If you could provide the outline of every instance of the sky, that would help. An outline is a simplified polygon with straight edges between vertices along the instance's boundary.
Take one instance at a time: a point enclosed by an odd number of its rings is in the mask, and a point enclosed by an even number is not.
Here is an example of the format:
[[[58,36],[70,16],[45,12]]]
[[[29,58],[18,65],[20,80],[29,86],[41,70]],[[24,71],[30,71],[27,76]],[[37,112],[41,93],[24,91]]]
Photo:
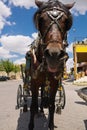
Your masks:
[[[35,0],[0,0],[0,59],[9,59],[16,64],[26,63],[25,62],[25,55],[28,50],[29,50],[29,46],[28,45],[32,43],[32,42],[37,36],[37,32],[38,32],[35,27],[33,20],[34,13],[36,12],[37,8],[35,4]],[[67,62],[67,66],[68,72],[72,66],[73,68],[73,49],[72,47],[74,42],[79,41],[86,40],[87,38],[87,0],[59,0],[65,4],[70,3],[76,2],[73,8],[70,10],[73,16],[73,25],[71,29],[69,30],[68,35],[68,43],[69,45],[67,49],[66,50],[69,55],[69,58]],[[46,1],[48,0],[43,0]]]

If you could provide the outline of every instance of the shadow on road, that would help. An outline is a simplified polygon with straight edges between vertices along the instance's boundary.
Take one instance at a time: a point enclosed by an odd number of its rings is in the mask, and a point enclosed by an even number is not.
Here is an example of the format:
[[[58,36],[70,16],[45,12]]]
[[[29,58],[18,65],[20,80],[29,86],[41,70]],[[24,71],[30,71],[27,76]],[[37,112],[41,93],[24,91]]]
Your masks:
[[[28,126],[30,115],[30,111],[29,111],[25,113],[22,112],[22,109],[20,109],[20,114],[19,115],[17,129],[15,130],[28,130]]]
[[[87,102],[81,101],[76,101],[75,103],[82,105],[86,105],[87,107]]]
[[[28,126],[30,118],[30,111],[24,113],[23,114],[22,109],[20,109],[20,115],[19,115],[17,129],[15,130],[28,130]],[[48,121],[46,117],[47,116],[40,116],[36,115],[35,118],[35,129],[33,130],[48,130]]]
[[[73,79],[68,79],[64,81],[67,82],[71,83],[75,80]]]
[[[85,128],[85,130],[87,130],[87,120],[84,120]]]

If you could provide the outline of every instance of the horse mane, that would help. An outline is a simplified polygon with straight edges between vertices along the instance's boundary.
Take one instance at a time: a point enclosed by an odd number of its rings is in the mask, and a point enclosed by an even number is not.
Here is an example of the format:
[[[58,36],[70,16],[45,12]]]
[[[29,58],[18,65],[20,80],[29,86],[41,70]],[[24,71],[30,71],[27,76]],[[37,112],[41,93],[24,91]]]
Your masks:
[[[59,7],[61,10],[62,8],[62,10],[68,17],[68,22],[70,23],[66,23],[71,26],[72,24],[72,16],[70,12],[66,6],[57,0],[53,0],[55,1],[51,0],[47,2],[44,2],[42,6],[38,9],[34,15],[34,22],[37,29],[38,29],[38,25],[39,17],[41,13],[42,12],[46,10],[49,10],[53,8],[54,7]]]

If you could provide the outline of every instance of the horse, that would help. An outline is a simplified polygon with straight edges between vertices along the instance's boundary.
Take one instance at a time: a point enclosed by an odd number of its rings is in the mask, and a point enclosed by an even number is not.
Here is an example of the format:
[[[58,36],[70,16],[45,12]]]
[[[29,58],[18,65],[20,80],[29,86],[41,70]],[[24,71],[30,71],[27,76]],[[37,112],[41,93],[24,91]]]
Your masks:
[[[71,28],[73,21],[72,15],[70,11],[70,10],[74,5],[74,3],[70,4],[64,4],[60,2],[57,0],[48,0],[48,2],[44,2],[37,0],[35,0],[35,4],[36,4],[38,8],[35,14],[34,15],[34,22],[37,29],[39,33],[39,41],[35,51],[34,47],[32,50],[31,57],[31,65],[30,69],[31,77],[31,85],[32,99],[30,109],[30,121],[28,127],[29,130],[34,130],[34,118],[36,113],[38,113],[38,98],[39,88],[40,86],[43,91],[42,90],[41,107],[41,111],[43,111],[43,107],[46,106],[48,107],[49,111],[49,122],[48,126],[50,130],[54,130],[54,122],[55,102],[55,97],[59,86],[58,85],[59,82],[62,78],[63,73],[64,69],[64,65],[68,58],[68,54],[66,53],[67,41],[66,43],[67,37],[67,31]],[[45,100],[44,96],[44,95],[48,93],[48,97],[47,100]],[[46,101],[47,101],[47,103],[45,102]]]

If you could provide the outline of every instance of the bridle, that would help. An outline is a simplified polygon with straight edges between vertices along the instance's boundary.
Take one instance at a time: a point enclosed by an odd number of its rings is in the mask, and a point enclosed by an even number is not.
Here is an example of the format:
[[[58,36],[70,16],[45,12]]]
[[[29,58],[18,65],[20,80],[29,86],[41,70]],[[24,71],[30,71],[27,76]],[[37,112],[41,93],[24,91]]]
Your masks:
[[[66,39],[66,35],[64,35],[64,31],[61,26],[59,22],[59,21],[63,16],[64,14],[67,18],[68,17],[65,11],[62,9],[58,7],[53,7],[53,8],[49,10],[47,9],[44,10],[40,13],[46,12],[46,13],[51,20],[51,21],[46,30],[44,33],[43,37],[40,32],[40,35],[42,40],[44,41],[44,40],[46,36],[53,24],[56,24],[58,28],[58,29],[64,37],[63,41],[64,40]],[[40,29],[39,28],[39,30],[40,30]],[[49,41],[48,40],[48,42],[49,42]],[[54,42],[54,41],[53,40],[53,42]]]

